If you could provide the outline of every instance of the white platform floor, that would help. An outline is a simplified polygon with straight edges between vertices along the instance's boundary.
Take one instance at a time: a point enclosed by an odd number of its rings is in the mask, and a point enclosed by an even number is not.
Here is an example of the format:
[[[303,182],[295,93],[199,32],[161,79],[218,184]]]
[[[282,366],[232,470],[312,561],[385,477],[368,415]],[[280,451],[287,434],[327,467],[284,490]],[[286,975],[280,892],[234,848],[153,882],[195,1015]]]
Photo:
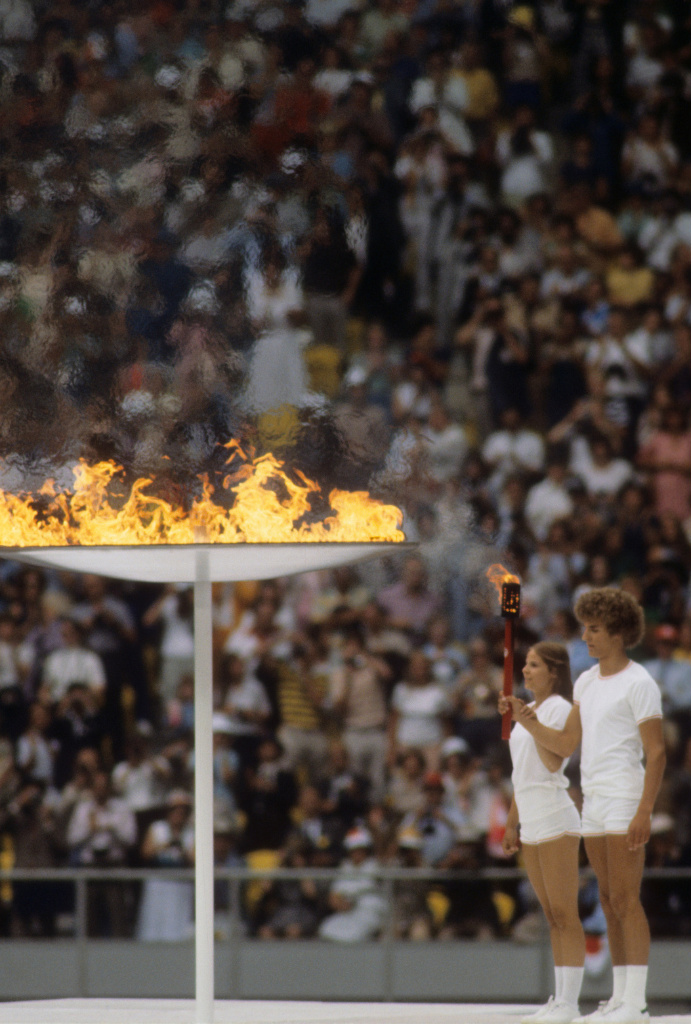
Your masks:
[[[290,1002],[266,1001],[216,1001],[214,1012],[214,1024],[454,1024],[517,1024],[521,1015],[534,1008],[527,1005],[489,1004],[442,1004]],[[0,1003],[0,1024],[195,1024],[195,1004],[192,1000],[120,999],[63,999],[25,1002]],[[691,1024],[691,1015],[652,1016],[652,1024]]]

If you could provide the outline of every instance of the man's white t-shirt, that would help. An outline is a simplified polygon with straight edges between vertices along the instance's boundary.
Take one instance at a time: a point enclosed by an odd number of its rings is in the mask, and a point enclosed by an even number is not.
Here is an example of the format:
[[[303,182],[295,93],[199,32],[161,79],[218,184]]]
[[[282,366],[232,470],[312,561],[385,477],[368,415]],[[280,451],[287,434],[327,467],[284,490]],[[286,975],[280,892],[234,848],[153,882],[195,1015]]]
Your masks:
[[[534,738],[520,723],[515,723],[511,732],[509,744],[513,766],[512,782],[521,825],[538,821],[569,806],[572,802],[567,792],[569,783],[563,771],[569,759],[565,758],[559,771],[551,772],[540,758]],[[544,700],[536,710],[537,718],[543,725],[559,730],[563,728],[572,708],[571,704],[561,696],[554,694]]]
[[[641,723],[650,719],[662,717],[661,694],[655,681],[642,665],[630,661],[622,671],[607,677],[601,677],[598,663],[580,675],[574,686],[574,703],[579,706],[582,730],[581,771],[581,786],[584,794],[640,798],[644,781],[643,750],[639,729]]]

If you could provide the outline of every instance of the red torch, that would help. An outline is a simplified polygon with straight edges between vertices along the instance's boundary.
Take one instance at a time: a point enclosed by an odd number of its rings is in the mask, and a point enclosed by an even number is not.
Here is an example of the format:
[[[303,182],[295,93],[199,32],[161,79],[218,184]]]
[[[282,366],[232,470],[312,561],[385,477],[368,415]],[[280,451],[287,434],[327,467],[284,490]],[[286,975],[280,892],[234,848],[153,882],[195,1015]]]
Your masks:
[[[501,614],[505,619],[504,658],[504,675],[503,694],[511,697],[513,689],[515,622],[520,615],[521,593],[521,586],[519,578],[510,573],[501,564],[494,564],[488,569],[486,574],[488,578],[498,589],[501,606]],[[508,711],[502,717],[502,739],[508,740],[510,736],[512,717],[512,712]]]

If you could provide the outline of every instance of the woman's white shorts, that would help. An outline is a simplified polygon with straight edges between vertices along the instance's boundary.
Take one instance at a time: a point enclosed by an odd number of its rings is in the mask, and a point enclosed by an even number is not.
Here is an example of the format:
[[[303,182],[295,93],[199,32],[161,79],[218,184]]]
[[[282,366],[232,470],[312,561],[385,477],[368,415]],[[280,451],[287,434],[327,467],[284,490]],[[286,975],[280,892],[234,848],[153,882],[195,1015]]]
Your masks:
[[[626,834],[639,805],[639,798],[601,795],[589,795],[585,794],[583,798],[582,817],[582,834],[586,837],[609,834]]]
[[[520,837],[522,843],[532,845],[551,841],[566,835],[572,835],[579,837],[581,833],[580,815],[576,807],[572,802],[564,808],[541,819],[526,823],[520,822]]]

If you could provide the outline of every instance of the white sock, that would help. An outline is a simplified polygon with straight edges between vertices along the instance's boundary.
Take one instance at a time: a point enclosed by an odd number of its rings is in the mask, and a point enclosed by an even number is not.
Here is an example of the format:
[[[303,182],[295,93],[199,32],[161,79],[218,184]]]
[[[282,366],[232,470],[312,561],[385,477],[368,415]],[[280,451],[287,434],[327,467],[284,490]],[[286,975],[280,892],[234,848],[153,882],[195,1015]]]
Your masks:
[[[623,999],[626,981],[626,966],[613,966],[613,995],[612,997],[615,1003],[620,1003]]]
[[[628,965],[626,968],[626,976],[624,992],[622,997],[624,1002],[631,1006],[641,1009],[646,1006],[646,989],[648,965]]]
[[[563,983],[561,999],[571,1007],[577,1007],[583,978],[584,971],[584,967],[578,967],[564,966],[562,969]]]
[[[555,982],[555,999],[558,1003],[562,999],[563,983],[563,967],[559,966],[554,966]]]

